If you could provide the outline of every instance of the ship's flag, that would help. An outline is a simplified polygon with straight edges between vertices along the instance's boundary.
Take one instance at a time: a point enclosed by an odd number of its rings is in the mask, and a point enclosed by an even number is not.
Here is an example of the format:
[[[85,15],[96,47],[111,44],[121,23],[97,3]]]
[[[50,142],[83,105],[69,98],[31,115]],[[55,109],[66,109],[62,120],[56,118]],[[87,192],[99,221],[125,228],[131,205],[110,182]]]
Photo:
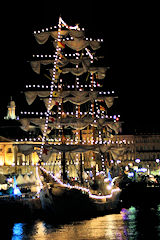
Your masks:
[[[63,71],[57,66],[56,65],[56,70],[60,73]]]
[[[65,44],[59,41],[58,42],[58,46],[63,49],[65,48]]]
[[[41,159],[43,162],[47,162],[51,156],[52,153],[49,149],[45,148],[44,147],[43,152],[41,158]]]
[[[100,109],[101,111],[105,111],[105,108],[101,105],[100,104]]]
[[[55,120],[55,118],[51,117],[49,117],[49,121],[54,122]]]
[[[43,154],[47,155],[49,150],[46,148],[43,149]]]

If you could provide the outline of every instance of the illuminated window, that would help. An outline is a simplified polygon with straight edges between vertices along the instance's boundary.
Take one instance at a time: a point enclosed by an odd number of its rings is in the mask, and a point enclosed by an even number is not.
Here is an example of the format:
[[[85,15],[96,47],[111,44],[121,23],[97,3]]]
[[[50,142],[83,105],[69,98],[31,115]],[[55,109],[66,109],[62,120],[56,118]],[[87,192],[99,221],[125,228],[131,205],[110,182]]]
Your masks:
[[[7,153],[12,153],[12,149],[10,148],[8,148]]]
[[[22,165],[22,156],[17,156],[17,165]]]

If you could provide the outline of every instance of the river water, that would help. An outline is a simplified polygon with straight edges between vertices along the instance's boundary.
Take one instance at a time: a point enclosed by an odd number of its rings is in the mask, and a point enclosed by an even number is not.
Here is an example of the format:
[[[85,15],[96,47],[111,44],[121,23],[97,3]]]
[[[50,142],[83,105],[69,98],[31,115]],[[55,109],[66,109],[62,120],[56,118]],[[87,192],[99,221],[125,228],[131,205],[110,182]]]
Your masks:
[[[90,219],[72,222],[64,224],[55,225],[55,224],[40,220],[25,222],[16,222],[8,223],[1,225],[1,234],[4,234],[1,239],[24,240],[22,239],[31,240],[91,240],[117,240],[117,239],[121,240],[150,239],[155,240],[160,238],[160,205],[155,206],[157,207],[152,208],[138,209],[131,207],[128,209],[122,209],[120,213],[116,214],[111,214]]]

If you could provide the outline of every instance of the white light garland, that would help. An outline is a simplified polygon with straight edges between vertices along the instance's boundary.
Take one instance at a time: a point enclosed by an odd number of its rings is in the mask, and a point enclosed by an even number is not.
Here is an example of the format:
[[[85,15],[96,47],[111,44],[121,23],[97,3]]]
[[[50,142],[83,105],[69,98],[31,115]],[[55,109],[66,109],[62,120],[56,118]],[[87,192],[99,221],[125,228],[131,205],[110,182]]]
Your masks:
[[[53,179],[61,185],[69,189],[77,189],[82,191],[88,193],[90,198],[97,199],[107,199],[105,200],[112,198],[114,192],[119,192],[122,191],[118,188],[114,189],[111,190],[111,194],[102,196],[98,196],[91,193],[90,190],[84,187],[76,186],[72,186],[69,184],[64,184],[61,180],[56,177],[51,173],[41,166],[40,165],[40,169],[45,172],[45,173],[50,175]]]
[[[50,86],[51,90],[50,89],[50,94],[48,102],[47,112],[45,120],[45,128],[43,132],[42,143],[39,155],[40,161],[42,156],[42,155],[44,147],[44,146],[46,139],[46,132],[47,132],[49,116],[51,112],[50,109],[50,102],[52,101],[53,95],[52,96],[55,79],[56,73],[56,68],[59,57],[59,56],[61,49],[60,47],[59,49],[58,42],[62,41],[61,40],[61,29],[62,23],[62,19],[60,16],[58,26],[58,36],[56,49],[55,54],[55,58],[53,72],[52,81]]]

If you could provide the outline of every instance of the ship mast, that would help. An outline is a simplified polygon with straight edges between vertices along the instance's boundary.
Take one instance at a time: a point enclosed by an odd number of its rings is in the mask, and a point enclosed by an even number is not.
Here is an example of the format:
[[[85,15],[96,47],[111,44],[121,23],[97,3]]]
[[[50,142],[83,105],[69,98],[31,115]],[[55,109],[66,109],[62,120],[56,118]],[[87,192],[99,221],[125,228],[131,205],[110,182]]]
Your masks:
[[[79,159],[80,165],[80,181],[82,185],[83,183],[83,162],[81,161],[83,161],[82,157],[82,153],[80,151],[80,161]],[[79,130],[79,136],[80,144],[82,144],[82,130]],[[80,104],[78,107],[78,117],[80,117]]]
[[[111,135],[113,131],[118,133],[120,125],[114,116],[109,117],[107,111],[113,104],[116,97],[113,91],[104,92],[98,83],[105,79],[107,67],[100,66],[94,66],[95,60],[97,65],[101,56],[96,55],[95,51],[99,49],[102,42],[102,39],[93,39],[84,37],[84,30],[80,29],[78,25],[72,27],[66,24],[60,16],[58,27],[53,30],[36,32],[34,34],[36,40],[40,45],[44,44],[52,38],[55,49],[55,54],[42,56],[42,60],[40,53],[38,56],[34,55],[31,65],[32,69],[38,76],[43,75],[43,79],[47,72],[45,80],[49,82],[48,87],[44,88],[44,84],[41,90],[35,88],[35,84],[31,91],[27,88],[25,92],[25,97],[30,106],[38,96],[44,101],[47,111],[42,114],[39,119],[36,115],[27,119],[20,118],[21,125],[27,131],[32,123],[40,128],[42,132],[42,141],[39,152],[39,157],[42,162],[46,161],[48,154],[58,154],[61,152],[61,176],[65,182],[69,171],[69,167],[66,156],[69,151],[72,155],[72,158],[79,155],[79,180],[83,185],[83,172],[85,167],[84,158],[95,168],[96,164],[96,155],[103,151],[102,158],[104,167],[104,155],[106,151],[112,151],[111,145],[107,145],[107,140],[102,138],[102,132],[104,128]],[[61,133],[61,139],[56,139],[55,132]],[[72,132],[69,137],[65,136],[65,130]],[[58,111],[54,110],[54,105],[58,105]],[[78,171],[78,165],[74,166]],[[90,139],[83,136],[86,134]],[[75,139],[71,138],[75,134]],[[87,80],[90,75],[90,81]],[[103,101],[103,106],[100,105]],[[102,107],[104,109],[98,109]],[[74,107],[76,111],[73,111]],[[70,111],[71,106],[72,110]]]

